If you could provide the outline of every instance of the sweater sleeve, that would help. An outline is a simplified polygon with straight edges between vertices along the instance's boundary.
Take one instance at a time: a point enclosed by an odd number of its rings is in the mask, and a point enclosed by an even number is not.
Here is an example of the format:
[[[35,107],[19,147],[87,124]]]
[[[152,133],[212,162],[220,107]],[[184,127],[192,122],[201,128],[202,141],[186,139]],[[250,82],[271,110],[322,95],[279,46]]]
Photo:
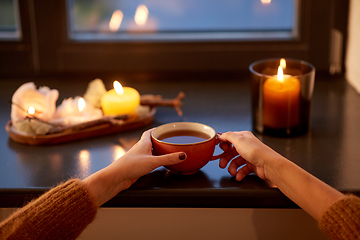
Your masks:
[[[80,179],[72,179],[52,189],[14,213],[10,217],[0,224],[0,239],[76,239],[85,228],[95,217],[97,209],[89,194],[83,185]]]
[[[331,239],[360,239],[360,198],[350,195],[336,202],[327,209],[323,215],[319,222],[319,226],[322,231]]]

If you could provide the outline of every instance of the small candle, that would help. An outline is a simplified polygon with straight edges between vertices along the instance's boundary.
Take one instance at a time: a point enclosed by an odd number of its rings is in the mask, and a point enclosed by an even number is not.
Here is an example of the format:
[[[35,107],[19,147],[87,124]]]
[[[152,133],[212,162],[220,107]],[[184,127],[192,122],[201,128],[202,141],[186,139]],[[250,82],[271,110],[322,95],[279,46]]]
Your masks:
[[[50,123],[64,125],[69,126],[79,124],[85,122],[92,121],[103,117],[102,111],[100,109],[92,107],[90,104],[86,104],[85,100],[81,97],[78,96],[73,99],[73,98],[64,99],[60,106],[57,108],[53,118],[50,121]]]
[[[114,81],[114,88],[103,95],[101,99],[101,105],[104,115],[134,115],[136,107],[140,104],[140,95],[136,89],[128,87],[122,87],[118,81]]]
[[[28,109],[28,114],[31,116],[35,114],[35,108],[32,106],[31,105]]]
[[[69,125],[74,125],[89,121],[90,121],[95,119],[99,117],[94,118],[92,117],[95,117],[89,114],[85,111],[86,104],[83,98],[79,98],[77,102],[77,108],[74,115],[68,117]]]
[[[281,66],[279,66],[278,71],[278,75],[273,77],[266,80],[263,86],[263,124],[268,127],[275,128],[291,128],[299,123],[299,107],[300,87],[300,83],[298,79],[290,76],[284,78],[283,70]]]
[[[12,123],[16,122],[30,116],[34,117],[34,116],[41,120],[45,121],[49,121],[53,116],[55,112],[56,106],[56,102],[58,98],[59,94],[58,90],[54,89],[44,86],[38,89],[33,82],[28,82],[21,85],[15,92],[12,97],[11,115],[11,119]],[[32,113],[28,112],[29,108],[34,108],[29,111],[35,111]]]
[[[85,100],[83,98],[79,98],[78,103],[78,109],[81,114],[84,110],[86,106]]]

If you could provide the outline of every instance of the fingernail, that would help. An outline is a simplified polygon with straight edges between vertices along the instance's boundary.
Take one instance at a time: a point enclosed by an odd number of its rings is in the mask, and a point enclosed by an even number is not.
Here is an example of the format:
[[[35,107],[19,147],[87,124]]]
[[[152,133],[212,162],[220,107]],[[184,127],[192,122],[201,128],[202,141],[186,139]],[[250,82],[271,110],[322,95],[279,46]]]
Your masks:
[[[180,153],[179,156],[180,161],[181,160],[185,160],[186,156],[186,154],[184,153]]]
[[[219,132],[218,131],[217,136],[220,136],[224,133]]]

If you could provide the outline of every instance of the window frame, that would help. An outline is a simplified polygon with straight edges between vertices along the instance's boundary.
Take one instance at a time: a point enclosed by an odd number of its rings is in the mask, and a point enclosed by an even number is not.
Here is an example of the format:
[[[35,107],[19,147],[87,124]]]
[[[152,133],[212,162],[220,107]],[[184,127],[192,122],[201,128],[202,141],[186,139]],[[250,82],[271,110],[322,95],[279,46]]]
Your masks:
[[[20,0],[19,4],[22,34],[23,38],[18,42],[0,42],[0,52],[4,60],[8,57],[12,59],[6,67],[0,66],[0,71],[11,76],[24,75],[58,74],[81,73],[117,73],[121,72],[132,73],[193,72],[216,72],[232,72],[247,71],[250,64],[259,59],[276,57],[295,58],[311,62],[318,71],[327,71],[329,67],[331,29],[337,27],[346,36],[347,22],[339,24],[337,20],[347,16],[348,1],[338,0],[330,0],[328,4],[321,4],[320,1],[298,0],[299,9],[299,38],[290,41],[278,40],[257,40],[201,41],[137,42],[98,42],[76,41],[68,39],[66,6],[66,0],[53,1],[43,0]]]
[[[7,39],[0,41],[0,76],[25,76],[34,74],[35,65],[36,59],[36,53],[34,53],[33,39],[31,39],[31,20],[34,19],[30,16],[33,12],[30,8],[29,2],[20,0],[17,2],[20,30],[21,28],[20,38],[12,40],[11,39]]]

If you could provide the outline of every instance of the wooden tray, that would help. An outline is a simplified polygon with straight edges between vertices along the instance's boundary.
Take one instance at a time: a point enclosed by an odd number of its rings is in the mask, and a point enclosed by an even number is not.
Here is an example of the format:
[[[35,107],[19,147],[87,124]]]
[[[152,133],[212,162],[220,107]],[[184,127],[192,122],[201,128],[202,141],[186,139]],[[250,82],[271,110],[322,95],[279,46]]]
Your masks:
[[[126,131],[142,127],[151,124],[157,108],[152,108],[148,115],[144,117],[138,118],[130,118],[125,120],[111,121],[105,121],[99,124],[92,124],[92,122],[89,122],[81,127],[77,128],[76,127],[57,133],[52,133],[44,135],[28,135],[22,134],[13,129],[11,121],[6,124],[5,128],[10,138],[11,139],[16,142],[28,145],[48,145],[61,143],[73,141],[81,139],[104,135],[112,133]]]

